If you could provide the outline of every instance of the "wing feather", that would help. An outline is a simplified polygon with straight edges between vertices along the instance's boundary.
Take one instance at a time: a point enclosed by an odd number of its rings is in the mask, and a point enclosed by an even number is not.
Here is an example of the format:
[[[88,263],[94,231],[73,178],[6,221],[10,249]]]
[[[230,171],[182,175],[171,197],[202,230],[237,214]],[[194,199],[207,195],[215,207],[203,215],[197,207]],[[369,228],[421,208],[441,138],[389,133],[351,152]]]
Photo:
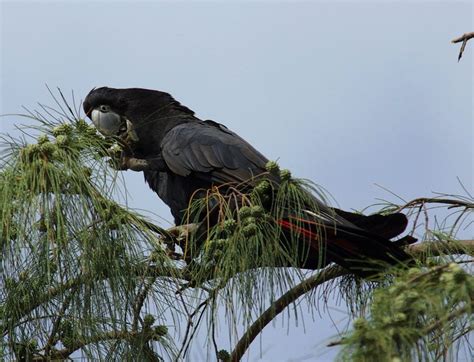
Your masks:
[[[164,160],[172,172],[185,177],[192,173],[201,178],[213,182],[243,182],[255,175],[262,173],[268,160],[248,143],[236,134],[214,122],[193,122],[179,125],[170,130],[164,138],[161,147]]]

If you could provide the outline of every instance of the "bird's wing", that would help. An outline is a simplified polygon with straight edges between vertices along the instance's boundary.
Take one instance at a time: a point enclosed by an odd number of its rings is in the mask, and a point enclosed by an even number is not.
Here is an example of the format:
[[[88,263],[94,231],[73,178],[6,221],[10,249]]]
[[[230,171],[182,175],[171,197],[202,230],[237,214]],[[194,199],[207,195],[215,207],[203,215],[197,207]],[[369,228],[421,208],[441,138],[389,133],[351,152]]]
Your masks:
[[[212,121],[198,121],[179,125],[168,131],[161,144],[162,156],[167,165],[172,172],[181,176],[194,176],[210,182],[223,183],[233,182],[240,183],[260,174],[265,171],[265,165],[268,161],[264,156],[243,139],[222,125]]]
[[[281,219],[277,221],[285,231],[301,234],[310,254],[303,267],[308,268],[320,268],[319,256],[321,244],[320,231],[323,231],[328,261],[333,261],[361,275],[370,275],[370,271],[364,272],[364,268],[373,266],[366,260],[377,260],[392,263],[396,260],[406,260],[408,256],[399,245],[395,245],[383,236],[391,237],[403,231],[406,225],[406,218],[401,214],[391,218],[371,216],[367,217],[333,209],[316,199],[314,199],[317,210],[305,210],[308,216],[301,219],[301,215],[293,216],[291,211]],[[162,157],[172,172],[181,176],[191,176],[202,181],[219,184],[231,182],[238,183],[244,182],[265,171],[266,158],[240,137],[219,124],[208,122],[196,122],[175,126],[164,138],[162,144]],[[379,232],[382,236],[370,232]]]

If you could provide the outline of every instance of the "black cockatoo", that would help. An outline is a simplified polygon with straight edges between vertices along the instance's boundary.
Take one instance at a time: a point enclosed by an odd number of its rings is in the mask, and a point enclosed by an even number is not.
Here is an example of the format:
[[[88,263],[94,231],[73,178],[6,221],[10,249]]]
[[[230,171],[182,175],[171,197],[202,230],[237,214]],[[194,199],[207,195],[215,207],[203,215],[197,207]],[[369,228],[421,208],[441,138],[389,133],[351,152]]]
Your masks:
[[[143,171],[146,182],[170,208],[177,225],[184,223],[184,214],[196,192],[227,184],[244,184],[258,175],[266,172],[267,158],[239,136],[224,126],[213,121],[202,121],[195,116],[193,111],[182,105],[169,94],[161,91],[135,88],[121,89],[103,87],[91,90],[82,104],[86,114],[102,134],[120,139],[126,146],[121,159],[123,169]],[[401,212],[385,216],[379,215],[366,216],[328,207],[315,198],[317,210],[309,211],[307,220],[299,221],[297,227],[292,221],[291,215],[277,221],[284,230],[298,229],[302,235],[301,242],[306,244],[310,254],[299,267],[315,269],[321,266],[318,255],[320,244],[313,229],[315,224],[324,226],[326,263],[334,262],[358,274],[364,275],[360,268],[364,261],[373,260],[392,263],[409,259],[402,246],[416,240],[408,235],[394,242],[388,240],[401,234],[406,229],[407,219]]]

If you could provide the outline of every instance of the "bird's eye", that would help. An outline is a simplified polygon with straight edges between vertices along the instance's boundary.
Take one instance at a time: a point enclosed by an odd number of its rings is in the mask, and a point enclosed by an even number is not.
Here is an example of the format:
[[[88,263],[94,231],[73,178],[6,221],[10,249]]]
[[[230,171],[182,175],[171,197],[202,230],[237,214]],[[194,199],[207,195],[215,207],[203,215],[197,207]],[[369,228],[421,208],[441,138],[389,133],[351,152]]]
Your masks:
[[[100,105],[99,108],[100,111],[103,112],[108,112],[110,111],[110,107],[107,105]]]

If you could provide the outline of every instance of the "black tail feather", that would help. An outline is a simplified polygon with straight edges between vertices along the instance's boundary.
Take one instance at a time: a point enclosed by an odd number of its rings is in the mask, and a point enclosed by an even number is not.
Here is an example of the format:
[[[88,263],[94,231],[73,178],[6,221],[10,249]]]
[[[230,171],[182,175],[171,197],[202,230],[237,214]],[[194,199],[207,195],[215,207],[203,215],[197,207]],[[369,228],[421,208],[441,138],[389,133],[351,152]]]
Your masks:
[[[300,250],[306,250],[306,256],[301,267],[311,269],[317,269],[333,261],[361,277],[368,277],[376,273],[388,265],[394,265],[409,260],[411,256],[404,251],[403,246],[413,243],[417,240],[410,236],[406,236],[394,242],[388,239],[399,235],[406,229],[407,219],[405,215],[400,213],[389,215],[375,215],[367,216],[351,213],[336,209],[337,214],[353,224],[353,226],[328,224],[322,226],[320,221],[295,219],[280,220],[280,225],[288,232],[297,233],[299,238],[306,247]],[[320,257],[323,251],[324,256]]]

